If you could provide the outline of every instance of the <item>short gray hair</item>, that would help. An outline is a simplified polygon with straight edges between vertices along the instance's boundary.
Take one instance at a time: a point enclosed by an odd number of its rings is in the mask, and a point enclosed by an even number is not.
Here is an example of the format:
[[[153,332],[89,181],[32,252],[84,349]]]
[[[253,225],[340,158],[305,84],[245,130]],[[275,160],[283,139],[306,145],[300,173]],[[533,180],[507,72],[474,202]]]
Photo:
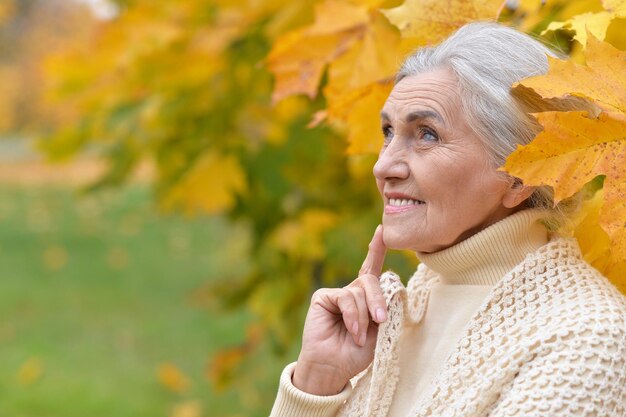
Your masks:
[[[531,76],[545,74],[548,70],[547,55],[557,58],[557,54],[535,39],[514,29],[491,22],[475,22],[463,26],[440,44],[419,49],[407,58],[396,76],[396,83],[404,78],[442,68],[451,69],[459,81],[462,108],[466,115],[470,127],[482,140],[495,166],[501,166],[517,146],[529,143],[540,132],[541,126],[527,113],[554,110],[592,110],[584,100],[574,98],[566,100],[545,100],[529,89],[511,89],[514,83]],[[550,187],[538,187],[528,201],[529,206],[553,209],[553,194]]]

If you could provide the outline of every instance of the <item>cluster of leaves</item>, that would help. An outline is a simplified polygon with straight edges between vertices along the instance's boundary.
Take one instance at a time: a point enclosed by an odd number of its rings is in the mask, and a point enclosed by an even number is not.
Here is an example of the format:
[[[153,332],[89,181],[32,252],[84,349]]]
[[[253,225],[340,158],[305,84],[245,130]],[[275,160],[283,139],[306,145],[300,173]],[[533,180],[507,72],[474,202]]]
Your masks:
[[[325,106],[322,98],[289,97],[272,106],[272,78],[264,63],[276,36],[310,19],[313,11],[309,1],[216,2],[203,0],[159,3],[141,0],[120,4],[120,14],[113,20],[101,22],[90,41],[52,55],[46,60],[47,100],[48,110],[40,147],[52,160],[64,160],[86,151],[99,153],[109,162],[109,170],[91,189],[123,184],[141,162],[147,161],[155,166],[155,193],[159,208],[191,215],[224,213],[249,231],[249,258],[240,261],[249,265],[246,274],[210,278],[219,284],[206,289],[210,305],[250,308],[258,319],[247,331],[247,343],[226,350],[212,361],[207,372],[219,389],[238,379],[238,390],[244,392],[241,365],[269,343],[274,351],[285,352],[298,337],[310,294],[318,287],[350,282],[359,268],[370,236],[380,219],[380,208],[371,176],[372,156],[347,159],[343,137],[329,127],[307,128],[312,114]],[[390,266],[408,273],[416,260],[397,253],[390,258]]]
[[[352,281],[380,212],[370,172],[379,146],[379,111],[390,89],[394,73],[410,49],[440,40],[468,21],[493,18],[534,34],[544,31],[579,61],[585,23],[596,38],[605,39],[623,32],[624,2],[605,0],[604,5],[592,1],[400,0],[273,0],[251,1],[191,0],[183,2],[119,1],[119,16],[100,24],[91,41],[50,57],[47,64],[49,110],[41,149],[54,159],[64,159],[91,148],[108,158],[110,169],[94,187],[122,184],[140,161],[150,160],[156,167],[155,190],[161,208],[189,213],[225,213],[248,228],[251,235],[247,275],[219,277],[222,284],[208,290],[213,299],[232,306],[248,305],[259,319],[249,330],[248,342],[216,357],[209,373],[218,386],[226,386],[234,379],[242,382],[238,367],[268,340],[281,352],[293,344],[299,333],[302,314],[313,289],[321,285],[335,285]],[[612,276],[624,266],[626,250],[624,191],[624,54],[589,36],[586,67],[553,61],[549,75],[522,83],[546,98],[573,94],[590,99],[603,110],[597,118],[575,113],[537,115],[547,130],[536,140],[549,145],[530,146],[513,155],[505,168],[530,184],[552,184],[558,200],[569,196],[598,176],[605,176],[605,189],[586,205],[576,233],[591,260]],[[387,263],[407,274],[413,261],[396,253]],[[615,93],[616,101],[606,96],[606,88]],[[596,180],[591,190],[602,189],[601,181]],[[607,23],[599,31],[597,21]]]
[[[626,17],[626,1],[604,0],[605,11],[577,15],[565,22],[552,23],[547,30],[570,26],[576,31],[574,38],[587,47],[584,51],[585,65],[549,58],[550,73],[522,81],[519,86],[530,88],[546,99],[561,98],[571,96],[582,97],[599,107],[596,115],[583,112],[545,112],[534,115],[544,129],[530,144],[514,152],[503,167],[509,172],[524,179],[530,185],[551,185],[557,203],[579,192],[584,192],[591,201],[585,204],[578,220],[574,222],[574,233],[581,245],[586,259],[611,279],[622,291],[626,291],[626,53],[605,42],[599,41],[595,36],[605,37],[609,25],[613,20]],[[622,34],[626,25],[621,21]]]
[[[604,273],[619,287],[626,291],[626,214],[625,97],[626,54],[610,44],[626,47],[626,2],[618,0],[568,2],[560,1],[449,1],[408,0],[396,7],[384,10],[380,1],[358,2],[327,0],[317,4],[314,23],[279,38],[268,57],[268,64],[277,80],[273,95],[275,100],[293,94],[302,93],[314,97],[319,89],[322,71],[327,68],[328,80],[321,89],[328,106],[315,120],[326,117],[331,124],[346,127],[348,134],[348,154],[375,152],[378,147],[376,136],[378,113],[390,89],[394,71],[408,49],[442,40],[455,29],[470,21],[481,19],[500,20],[535,35],[559,32],[551,41],[566,44],[574,60],[566,61],[550,58],[550,74],[525,80],[518,88],[530,88],[546,99],[558,99],[570,96],[582,97],[599,107],[598,114],[588,115],[583,112],[564,112],[540,113],[535,116],[545,130],[530,145],[518,150],[507,160],[504,169],[531,185],[548,185],[553,188],[556,204],[583,190],[587,199],[604,186],[601,202],[585,206],[578,219],[570,222],[562,233],[573,233],[579,240],[589,261]],[[589,230],[589,223],[579,223],[588,216],[599,219],[598,230]],[[311,50],[297,49],[303,43],[315,45]],[[572,61],[586,61],[585,67]],[[592,208],[601,213],[589,213]]]

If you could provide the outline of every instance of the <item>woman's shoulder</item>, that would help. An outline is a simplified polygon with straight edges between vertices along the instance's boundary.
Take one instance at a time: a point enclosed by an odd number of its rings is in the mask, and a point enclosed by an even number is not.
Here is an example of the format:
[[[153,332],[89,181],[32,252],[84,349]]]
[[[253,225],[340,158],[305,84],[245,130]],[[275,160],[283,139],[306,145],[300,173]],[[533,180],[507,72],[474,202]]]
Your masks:
[[[537,308],[531,313],[538,321],[545,332],[565,335],[567,333],[582,335],[590,335],[592,339],[598,335],[620,339],[622,343],[626,341],[626,296],[622,293],[604,276],[596,269],[584,260],[576,240],[570,238],[556,237],[527,258],[514,273],[515,290],[518,294],[515,301],[519,304],[535,304]]]
[[[626,296],[622,293],[601,273],[584,259],[577,241],[573,238],[559,237],[553,237],[550,242],[538,249],[536,253],[522,264],[526,273],[526,281],[532,280],[540,286],[539,291],[549,291],[553,299],[563,302],[574,302],[582,308],[588,308],[601,311],[605,309],[610,309],[626,316]]]

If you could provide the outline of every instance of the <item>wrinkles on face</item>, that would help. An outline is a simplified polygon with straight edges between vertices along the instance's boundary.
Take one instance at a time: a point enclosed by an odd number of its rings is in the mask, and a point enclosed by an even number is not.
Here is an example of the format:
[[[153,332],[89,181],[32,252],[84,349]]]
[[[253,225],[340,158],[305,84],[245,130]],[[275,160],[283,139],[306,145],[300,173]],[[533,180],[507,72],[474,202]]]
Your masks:
[[[450,71],[444,70],[439,70],[445,75],[445,79],[441,79],[435,75],[423,78],[418,86],[411,82],[412,77],[407,77],[402,80],[395,86],[383,108],[383,112],[391,116],[391,122],[395,124],[404,124],[406,115],[415,111],[424,110],[431,110],[440,115],[443,123],[439,124],[441,128],[450,129],[455,123],[456,114],[450,110],[457,107],[458,97],[454,95],[451,86],[457,85],[454,76]]]
[[[377,185],[385,203],[385,212],[383,216],[384,238],[389,247],[427,252],[439,250],[455,243],[478,231],[507,214],[502,209],[502,199],[506,187],[498,173],[491,163],[482,141],[471,129],[462,110],[458,83],[452,70],[440,69],[428,73],[407,77],[396,84],[381,112],[385,141],[374,169]],[[397,200],[417,200],[423,200],[420,204],[398,209]]]

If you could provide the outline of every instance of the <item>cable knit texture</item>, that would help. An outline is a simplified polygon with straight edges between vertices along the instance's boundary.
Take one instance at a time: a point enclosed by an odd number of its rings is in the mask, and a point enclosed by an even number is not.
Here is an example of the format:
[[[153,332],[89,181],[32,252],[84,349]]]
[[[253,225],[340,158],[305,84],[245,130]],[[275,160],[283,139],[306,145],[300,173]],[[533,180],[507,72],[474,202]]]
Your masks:
[[[626,409],[626,305],[623,295],[595,270],[581,260],[578,246],[573,240],[557,239],[535,252],[496,285],[487,300],[472,319],[440,374],[414,409],[413,416],[467,417],[472,416],[600,416],[625,417]],[[406,291],[399,287],[399,278],[393,274],[385,274],[381,282],[391,300],[392,319],[382,326],[370,386],[357,386],[356,391],[369,391],[366,402],[346,401],[338,416],[385,416],[393,397],[397,355],[394,348],[403,324]],[[427,288],[431,282],[425,269],[413,286]],[[418,302],[412,302],[412,308],[416,310]]]
[[[626,298],[604,277],[582,260],[576,240],[557,237],[527,256],[494,285],[486,299],[464,328],[455,346],[438,373],[411,408],[409,416],[468,417],[486,416],[495,417],[515,416],[520,417],[595,416],[626,417]],[[399,372],[398,341],[405,325],[410,322],[418,323],[423,319],[431,289],[441,278],[423,263],[405,288],[396,274],[388,272],[381,277],[381,285],[389,306],[389,319],[380,326],[374,361],[369,368],[338,396],[319,397],[299,392],[290,382],[291,374],[288,366],[283,374],[273,416],[387,416],[396,390]]]

